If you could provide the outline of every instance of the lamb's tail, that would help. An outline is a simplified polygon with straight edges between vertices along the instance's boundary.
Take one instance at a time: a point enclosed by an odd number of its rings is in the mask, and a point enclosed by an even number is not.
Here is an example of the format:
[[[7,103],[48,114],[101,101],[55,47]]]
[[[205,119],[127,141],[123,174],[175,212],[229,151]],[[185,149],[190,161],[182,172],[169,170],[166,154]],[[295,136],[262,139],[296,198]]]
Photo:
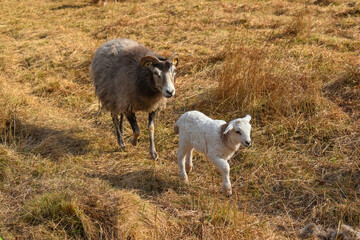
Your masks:
[[[179,131],[178,120],[175,124],[174,129],[175,134],[179,134]]]

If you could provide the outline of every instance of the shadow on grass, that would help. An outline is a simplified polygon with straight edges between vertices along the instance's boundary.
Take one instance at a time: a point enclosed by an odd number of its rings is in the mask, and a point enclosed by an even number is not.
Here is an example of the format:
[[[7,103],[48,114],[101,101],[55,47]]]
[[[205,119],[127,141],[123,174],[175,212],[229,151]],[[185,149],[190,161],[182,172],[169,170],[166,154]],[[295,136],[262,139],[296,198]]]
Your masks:
[[[89,140],[81,139],[74,137],[76,135],[76,131],[71,129],[64,131],[35,125],[26,123],[15,117],[7,121],[0,137],[0,143],[15,146],[17,150],[22,153],[26,153],[29,152],[34,154],[38,154],[42,157],[49,158],[53,160],[56,160],[67,155],[82,155],[87,153],[86,147],[89,143]]]
[[[70,9],[78,9],[83,8],[91,5],[87,4],[77,5],[64,4],[64,5],[57,7],[49,9],[53,11],[57,10]]]
[[[169,189],[171,189],[178,193],[183,193],[188,190],[181,187],[180,181],[175,181],[168,179],[164,176],[158,173],[154,176],[154,171],[150,170],[140,170],[119,175],[113,174],[92,174],[88,177],[94,177],[99,178],[108,182],[112,186],[116,188],[128,190],[139,190],[140,194],[146,197],[152,197],[158,195],[160,195],[165,192]]]

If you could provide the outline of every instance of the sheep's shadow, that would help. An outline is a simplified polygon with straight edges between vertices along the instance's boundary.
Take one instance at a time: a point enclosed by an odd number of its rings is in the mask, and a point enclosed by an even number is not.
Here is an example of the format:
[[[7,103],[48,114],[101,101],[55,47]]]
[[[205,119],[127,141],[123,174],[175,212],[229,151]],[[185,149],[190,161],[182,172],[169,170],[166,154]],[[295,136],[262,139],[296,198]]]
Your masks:
[[[77,5],[71,4],[73,5],[68,4],[64,4],[64,5],[57,7],[51,8],[50,10],[54,11],[58,10],[69,9],[78,9],[86,7],[91,5],[87,4]]]
[[[152,197],[158,195],[160,195],[165,192],[169,189],[171,189],[178,193],[183,193],[188,190],[183,188],[181,182],[168,179],[161,173],[154,173],[154,171],[147,169],[148,170],[131,171],[133,172],[125,173],[120,175],[114,174],[90,174],[87,176],[94,178],[98,178],[104,180],[109,183],[112,187],[120,189],[131,190],[135,190],[139,191],[140,195],[148,197]]]
[[[29,153],[38,154],[42,157],[48,158],[53,160],[57,160],[67,155],[83,155],[87,153],[86,147],[89,143],[89,140],[81,139],[74,137],[76,131],[75,129],[63,130],[59,130],[27,123],[15,117],[6,122],[4,131],[0,139],[0,143],[10,145],[15,145],[18,152],[23,153]]]

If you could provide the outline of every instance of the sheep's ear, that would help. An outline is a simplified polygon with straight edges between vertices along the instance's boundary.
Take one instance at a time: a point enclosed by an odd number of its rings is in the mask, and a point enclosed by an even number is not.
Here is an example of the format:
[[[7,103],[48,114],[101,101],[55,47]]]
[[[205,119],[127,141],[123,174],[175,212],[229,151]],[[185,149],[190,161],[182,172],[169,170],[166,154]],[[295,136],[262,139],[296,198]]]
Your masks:
[[[141,67],[145,66],[151,69],[152,69],[154,64],[159,63],[160,61],[159,59],[153,56],[145,56],[147,57],[143,57],[140,62],[141,66]]]
[[[178,53],[174,52],[168,57],[168,61],[174,64],[175,66],[176,67],[177,67],[179,60],[179,58]]]
[[[249,122],[250,122],[251,118],[251,116],[250,115],[246,115],[243,119]]]
[[[223,134],[227,134],[229,131],[233,129],[233,124],[229,123],[227,127],[223,133]]]

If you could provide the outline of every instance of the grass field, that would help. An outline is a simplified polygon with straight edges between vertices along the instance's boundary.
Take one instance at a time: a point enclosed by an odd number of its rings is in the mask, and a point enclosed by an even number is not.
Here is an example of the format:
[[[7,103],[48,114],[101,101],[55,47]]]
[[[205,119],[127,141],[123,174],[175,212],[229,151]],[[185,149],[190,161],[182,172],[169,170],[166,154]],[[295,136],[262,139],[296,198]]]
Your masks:
[[[9,239],[297,239],[298,232],[305,224],[314,223],[325,228],[337,228],[344,224],[360,229],[360,3],[355,0],[267,0],[181,1],[159,0],[109,2],[104,6],[83,0],[30,0],[24,1],[0,0],[0,238]],[[94,52],[103,42],[119,37],[133,39],[165,55],[177,50],[180,56],[176,86],[176,97],[170,101],[165,111],[159,113],[155,121],[155,139],[159,160],[154,162],[148,153],[147,114],[137,114],[141,133],[137,148],[130,145],[131,127],[125,122],[126,152],[119,149],[109,112],[98,113],[99,106],[89,75],[89,67]],[[184,111],[197,109],[216,119],[231,120],[251,113],[253,146],[249,149],[241,148],[230,162],[233,194],[229,199],[220,193],[221,177],[203,154],[194,154],[194,171],[189,175],[190,185],[181,183],[176,159],[177,139],[172,126]]]

